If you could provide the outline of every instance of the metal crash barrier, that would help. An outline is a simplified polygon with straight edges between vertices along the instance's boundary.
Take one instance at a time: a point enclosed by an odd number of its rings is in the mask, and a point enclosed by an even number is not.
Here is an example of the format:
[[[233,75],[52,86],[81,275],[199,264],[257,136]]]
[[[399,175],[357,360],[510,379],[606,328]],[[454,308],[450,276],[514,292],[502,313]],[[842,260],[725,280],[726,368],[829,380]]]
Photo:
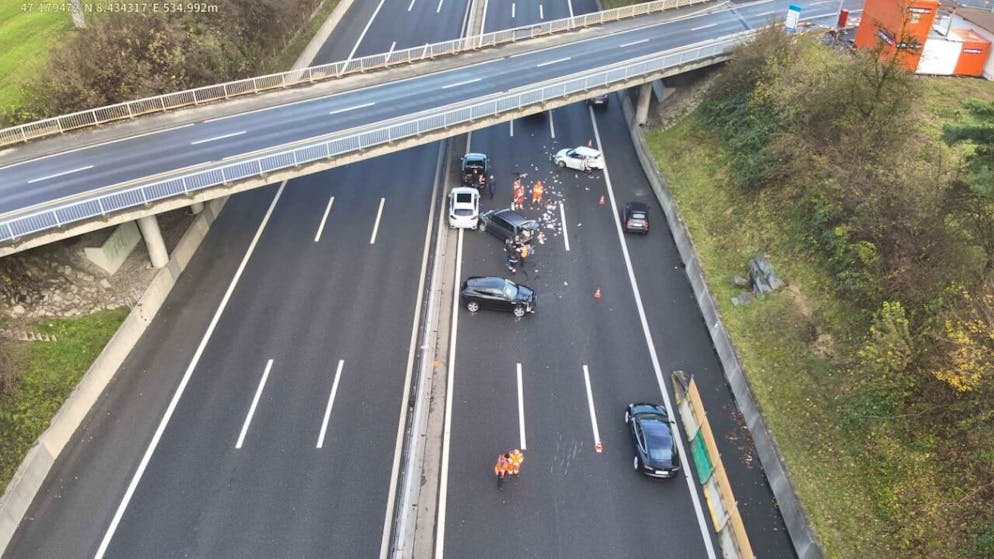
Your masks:
[[[754,559],[754,555],[706,415],[695,381],[682,371],[673,371],[671,377],[681,422],[688,439],[694,467],[702,485],[713,523],[725,558],[740,559]]]

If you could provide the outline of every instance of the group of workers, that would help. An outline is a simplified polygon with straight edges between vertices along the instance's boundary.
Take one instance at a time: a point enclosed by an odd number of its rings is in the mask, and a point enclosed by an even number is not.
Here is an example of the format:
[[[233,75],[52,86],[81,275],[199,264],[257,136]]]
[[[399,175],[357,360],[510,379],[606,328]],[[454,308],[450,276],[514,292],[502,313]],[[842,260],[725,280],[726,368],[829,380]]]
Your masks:
[[[524,208],[526,194],[524,185],[520,174],[516,174],[515,178],[512,184],[513,192],[511,210],[519,210]],[[544,192],[544,186],[540,178],[531,187],[531,195],[532,193],[531,204],[534,206],[540,206]]]
[[[502,482],[508,476],[519,476],[521,466],[524,460],[524,455],[522,451],[518,449],[514,449],[509,452],[500,454],[494,467],[494,471],[497,478],[498,488],[502,487]]]
[[[525,270],[525,264],[531,253],[531,249],[529,244],[521,242],[514,242],[510,239],[505,240],[505,263],[507,268],[512,274],[516,273],[519,266],[527,277],[527,273]]]

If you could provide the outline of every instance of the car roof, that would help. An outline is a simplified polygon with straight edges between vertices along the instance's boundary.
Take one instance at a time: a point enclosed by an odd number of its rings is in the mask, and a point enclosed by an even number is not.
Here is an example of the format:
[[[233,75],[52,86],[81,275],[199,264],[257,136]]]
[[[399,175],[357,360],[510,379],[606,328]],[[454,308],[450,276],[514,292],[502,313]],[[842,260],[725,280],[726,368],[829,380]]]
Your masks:
[[[466,282],[467,286],[475,288],[492,288],[503,289],[503,288],[509,280],[500,277],[488,276],[475,276],[467,279]]]
[[[633,201],[626,202],[626,206],[629,210],[633,211],[648,212],[649,208],[647,205],[641,202]]]
[[[480,161],[488,159],[485,154],[477,152],[472,152],[465,154],[463,161]]]
[[[525,217],[512,210],[506,209],[495,211],[492,215],[499,216],[503,219],[514,225],[519,226],[528,222],[538,223],[533,220]]]
[[[449,194],[478,194],[478,189],[471,187],[454,187]]]
[[[575,148],[574,147],[574,151],[579,154],[586,156],[600,156],[601,152],[595,149],[584,146],[580,146]]]

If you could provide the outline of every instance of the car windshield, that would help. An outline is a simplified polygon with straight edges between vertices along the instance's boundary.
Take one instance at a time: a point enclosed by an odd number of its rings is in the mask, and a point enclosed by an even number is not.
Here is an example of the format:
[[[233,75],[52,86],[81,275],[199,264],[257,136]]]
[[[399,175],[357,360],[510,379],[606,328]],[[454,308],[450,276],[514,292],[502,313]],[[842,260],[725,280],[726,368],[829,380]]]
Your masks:
[[[632,219],[639,220],[645,220],[646,216],[644,212],[632,212],[631,217]]]
[[[472,203],[472,195],[469,193],[458,193],[456,196],[456,203],[461,204],[468,204]]]
[[[464,168],[468,170],[481,170],[485,167],[482,161],[468,161],[464,163]]]
[[[503,289],[504,296],[508,299],[515,299],[518,293],[518,289],[516,285],[510,282],[505,282]]]
[[[673,442],[668,428],[660,421],[651,420],[643,422],[643,427],[646,439],[649,458],[654,461],[670,462],[672,459],[672,450]]]

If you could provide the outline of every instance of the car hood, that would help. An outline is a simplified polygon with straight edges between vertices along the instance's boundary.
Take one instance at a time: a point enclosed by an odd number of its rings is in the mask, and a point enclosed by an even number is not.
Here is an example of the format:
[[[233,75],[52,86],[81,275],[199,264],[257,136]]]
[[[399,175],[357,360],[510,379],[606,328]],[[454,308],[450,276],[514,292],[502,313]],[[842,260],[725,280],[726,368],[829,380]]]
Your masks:
[[[535,296],[534,292],[532,289],[522,285],[518,285],[518,290],[516,300],[521,301],[533,301]]]
[[[568,152],[571,148],[560,149],[556,154],[556,157],[565,157]]]

